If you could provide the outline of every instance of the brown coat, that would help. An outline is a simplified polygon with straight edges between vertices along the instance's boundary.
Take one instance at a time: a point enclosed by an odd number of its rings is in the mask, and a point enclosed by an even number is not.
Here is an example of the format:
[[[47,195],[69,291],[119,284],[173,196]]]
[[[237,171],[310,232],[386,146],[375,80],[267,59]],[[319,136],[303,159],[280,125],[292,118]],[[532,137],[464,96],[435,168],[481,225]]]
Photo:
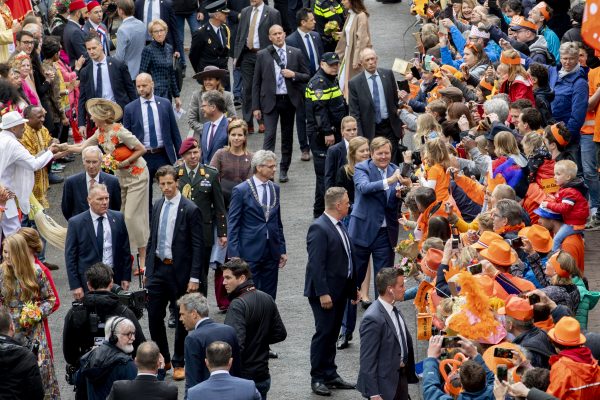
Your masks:
[[[360,54],[363,49],[372,47],[371,38],[368,21],[368,16],[364,12],[360,12],[353,17],[352,26],[350,32],[350,36],[351,40],[349,44],[349,60],[344,60],[346,45],[347,45],[345,31],[346,25],[350,19],[347,18],[336,48],[336,52],[340,59],[342,61],[346,64],[348,73],[346,76],[346,81],[344,87],[347,88],[347,82],[364,69],[360,65]],[[353,67],[356,64],[357,68]]]

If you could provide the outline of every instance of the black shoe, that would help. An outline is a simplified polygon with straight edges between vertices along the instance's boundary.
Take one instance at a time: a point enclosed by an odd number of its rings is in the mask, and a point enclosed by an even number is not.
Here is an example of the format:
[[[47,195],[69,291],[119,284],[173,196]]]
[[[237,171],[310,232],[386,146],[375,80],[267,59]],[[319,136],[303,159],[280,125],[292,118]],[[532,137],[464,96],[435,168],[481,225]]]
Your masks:
[[[58,184],[63,182],[64,180],[64,178],[52,172],[48,174],[49,183],[52,184]]]
[[[352,339],[352,335],[342,334],[341,333],[337,341],[336,346],[338,350],[342,350],[349,347],[349,343]]]
[[[324,383],[320,382],[315,382],[311,383],[311,388],[314,393],[321,396],[331,396],[332,392],[329,389]]]
[[[171,328],[175,328],[177,324],[176,318],[174,314],[170,314],[168,321],[168,327]]]
[[[242,99],[238,97],[234,98],[234,106],[237,107],[241,107],[242,105]]]
[[[357,385],[344,381],[341,377],[337,377],[336,379],[326,382],[325,383],[326,387],[329,389],[355,389]]]
[[[361,301],[361,307],[365,310],[369,308],[371,306],[372,302],[373,301]]]
[[[72,155],[68,155],[54,161],[62,163],[69,163],[75,161],[75,157]]]
[[[274,351],[270,349],[269,350],[269,358],[273,359],[277,359],[279,354]]]
[[[43,263],[50,271],[54,271],[59,269],[59,266],[55,264],[47,262],[43,262]]]
[[[281,171],[279,175],[279,182],[282,183],[288,182],[289,180],[287,173],[287,171]]]

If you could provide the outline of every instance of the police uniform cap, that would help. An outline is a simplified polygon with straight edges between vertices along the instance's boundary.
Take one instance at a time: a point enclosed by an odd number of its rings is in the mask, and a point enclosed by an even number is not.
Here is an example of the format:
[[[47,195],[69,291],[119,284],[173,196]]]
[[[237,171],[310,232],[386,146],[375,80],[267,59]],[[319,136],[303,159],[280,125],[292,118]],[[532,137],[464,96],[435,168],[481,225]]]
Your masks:
[[[320,61],[323,62],[327,63],[329,65],[339,64],[340,62],[339,56],[336,53],[332,52],[327,52],[322,55]]]
[[[230,11],[227,7],[227,5],[226,0],[218,0],[213,2],[206,5],[205,9],[207,13],[217,13],[215,12],[229,13]]]

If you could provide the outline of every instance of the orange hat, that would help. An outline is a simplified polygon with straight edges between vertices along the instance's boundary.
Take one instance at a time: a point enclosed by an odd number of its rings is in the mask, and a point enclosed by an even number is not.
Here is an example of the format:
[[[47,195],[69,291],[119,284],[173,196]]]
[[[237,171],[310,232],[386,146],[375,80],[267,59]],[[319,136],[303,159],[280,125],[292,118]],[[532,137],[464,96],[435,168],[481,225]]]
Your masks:
[[[550,20],[551,17],[549,12],[548,9],[548,5],[544,2],[543,1],[539,3],[532,9],[539,11],[546,21]]]
[[[478,282],[485,293],[488,297],[495,297],[496,295],[495,284],[493,279],[487,275],[481,274],[477,274],[479,275],[475,275],[475,277]]]
[[[565,346],[578,346],[584,344],[586,341],[586,337],[582,334],[579,322],[575,319],[571,317],[563,317],[556,323],[555,327],[548,331],[548,335],[552,341]]]
[[[504,51],[501,55],[500,62],[504,64],[511,65],[520,65],[521,63],[521,58],[519,54],[517,53],[515,57],[513,58],[508,57],[504,55]]]
[[[533,319],[533,306],[529,302],[529,300],[514,295],[510,295],[507,300],[505,307],[499,308],[497,312],[502,315],[506,315],[520,321],[528,321]]]
[[[495,265],[504,266],[508,267],[515,263],[517,258],[511,250],[510,245],[506,241],[502,240],[493,240],[489,245],[489,247],[481,251],[480,255]]]
[[[498,234],[494,232],[490,231],[484,231],[476,243],[473,244],[472,247],[478,250],[487,249],[493,240],[502,240],[502,237]]]
[[[506,358],[494,357],[494,349],[499,348],[509,349],[519,353],[524,360],[526,357],[523,353],[519,346],[510,342],[503,342],[496,345],[494,345],[485,350],[482,356],[487,367],[492,371],[496,371],[498,365],[503,364],[508,366],[509,369],[515,366],[514,359],[510,358]]]
[[[554,269],[555,270],[557,275],[561,277],[566,278],[570,277],[570,273],[562,268],[560,264],[557,259],[560,253],[560,251],[558,251],[548,258],[547,264],[551,265]]]
[[[441,263],[443,256],[444,252],[441,250],[433,248],[429,248],[427,252],[421,263],[421,266],[424,273],[431,277],[435,277],[437,275],[437,271]]]
[[[531,21],[528,20],[521,16],[514,16],[511,21],[510,25],[510,29],[514,30],[527,29],[535,33],[537,33],[537,25]]]
[[[547,253],[551,251],[553,246],[553,240],[551,235],[549,231],[544,227],[537,224],[531,225],[533,226],[523,228],[519,231],[518,236],[527,238],[531,242],[533,249],[537,252],[543,253]]]

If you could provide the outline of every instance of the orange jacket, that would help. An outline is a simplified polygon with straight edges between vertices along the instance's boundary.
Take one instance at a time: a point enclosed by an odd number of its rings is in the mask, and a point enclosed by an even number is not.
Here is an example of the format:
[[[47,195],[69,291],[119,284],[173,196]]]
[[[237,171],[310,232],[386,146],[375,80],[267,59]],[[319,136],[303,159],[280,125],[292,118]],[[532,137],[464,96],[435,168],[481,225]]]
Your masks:
[[[551,358],[550,384],[547,390],[548,393],[562,400],[583,400],[600,399],[600,368],[596,359],[592,364],[588,364],[575,361],[568,357],[559,355]]]

